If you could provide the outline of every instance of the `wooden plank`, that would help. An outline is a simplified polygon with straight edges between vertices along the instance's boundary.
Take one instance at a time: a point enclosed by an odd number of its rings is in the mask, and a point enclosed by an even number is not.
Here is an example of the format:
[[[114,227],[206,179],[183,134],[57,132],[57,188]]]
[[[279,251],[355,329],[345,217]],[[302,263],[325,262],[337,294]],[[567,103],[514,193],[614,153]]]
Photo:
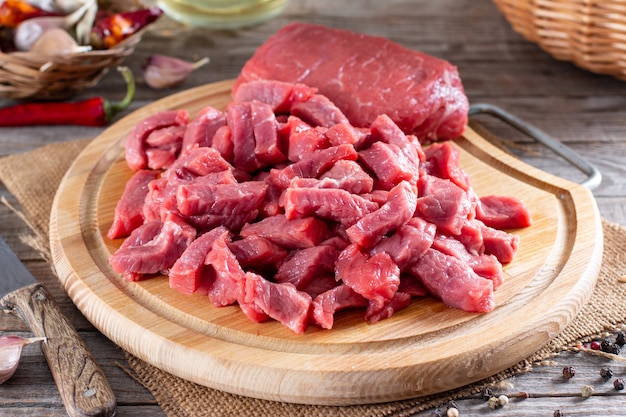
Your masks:
[[[584,417],[591,416],[615,416],[624,414],[623,408],[626,392],[614,390],[613,383],[615,378],[623,378],[626,374],[626,363],[613,361],[586,353],[564,352],[553,359],[544,361],[544,365],[536,365],[529,373],[509,379],[493,387],[494,393],[507,395],[511,401],[503,408],[492,409],[477,395],[457,401],[461,416],[472,416],[485,415],[501,417],[551,416],[556,409],[560,409],[566,416]],[[608,380],[601,379],[599,372],[603,366],[610,366],[616,376]],[[566,366],[573,366],[576,370],[576,375],[570,380],[563,379],[562,370]],[[582,387],[588,385],[594,388],[594,394],[588,398],[583,398],[581,394]],[[429,417],[433,409],[413,414],[413,417]],[[520,392],[526,392],[531,398],[525,399],[517,397]]]
[[[0,417],[31,417],[35,416],[40,417],[68,417],[65,408],[58,406],[36,405],[32,406],[18,405],[18,407],[6,408],[0,408]],[[143,417],[147,416],[156,417],[161,417],[166,415],[159,406],[153,405],[132,405],[119,405],[117,409],[117,416],[122,417]]]

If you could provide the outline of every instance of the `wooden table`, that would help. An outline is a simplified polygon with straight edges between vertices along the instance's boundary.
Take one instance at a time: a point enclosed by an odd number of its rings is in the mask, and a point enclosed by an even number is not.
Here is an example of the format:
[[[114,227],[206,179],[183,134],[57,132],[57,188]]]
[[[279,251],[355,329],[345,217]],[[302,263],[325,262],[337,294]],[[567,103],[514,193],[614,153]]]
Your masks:
[[[241,30],[215,31],[185,28],[166,18],[155,25],[126,63],[139,77],[141,64],[148,55],[159,53],[194,61],[207,55],[211,62],[188,78],[184,84],[175,90],[155,91],[140,83],[135,101],[125,114],[158,98],[194,86],[235,77],[243,64],[266,38],[288,22],[301,20],[383,36],[406,46],[449,60],[458,66],[471,103],[486,102],[499,106],[536,126],[565,143],[602,170],[603,182],[594,191],[601,214],[606,219],[626,226],[626,83],[606,76],[592,74],[567,63],[557,61],[513,31],[490,0],[400,0],[392,2],[354,2],[292,0],[281,16],[260,26]],[[567,416],[595,416],[624,415],[625,393],[609,389],[582,402],[579,385],[562,384],[561,368],[566,365],[576,366],[580,379],[596,380],[603,360],[592,356],[564,352],[548,365],[507,381],[509,395],[526,390],[532,397],[523,401],[513,400],[504,408],[492,410],[482,401],[470,398],[458,401],[462,416],[551,416],[557,408]],[[99,333],[76,309],[59,284],[50,286],[51,292],[79,331],[108,376],[118,401],[118,417],[164,415],[151,394],[125,372],[128,368],[122,350]],[[37,346],[26,348],[17,374],[0,388],[0,416],[66,416],[44,357]],[[0,156],[24,152],[52,142],[95,137],[102,129],[72,126],[10,128],[0,129]],[[511,145],[515,155],[541,168],[575,181],[585,179],[581,173],[548,151],[492,118],[480,116],[480,121]],[[31,249],[20,241],[19,236],[27,232],[27,226],[5,205],[0,207],[0,232],[38,279],[45,279],[51,275],[50,267]],[[122,78],[113,70],[93,89],[84,93],[82,97],[101,95],[114,100],[122,97],[124,88]],[[10,315],[0,315],[0,333],[29,333],[23,323]],[[0,194],[15,206],[15,198],[2,186]],[[625,366],[615,362],[614,369],[623,376],[626,372]],[[428,416],[429,410],[417,415]]]

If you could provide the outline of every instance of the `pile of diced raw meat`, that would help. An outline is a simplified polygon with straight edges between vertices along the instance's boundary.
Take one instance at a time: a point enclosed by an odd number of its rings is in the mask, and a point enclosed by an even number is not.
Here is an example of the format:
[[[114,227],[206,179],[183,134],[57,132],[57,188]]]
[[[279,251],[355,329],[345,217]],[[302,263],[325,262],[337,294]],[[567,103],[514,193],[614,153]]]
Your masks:
[[[163,111],[144,119],[127,137],[125,152],[127,164],[134,172],[117,206],[108,237],[126,239],[110,258],[112,269],[133,281],[165,273],[172,288],[186,294],[202,293],[217,307],[237,304],[253,322],[276,319],[298,334],[311,323],[327,330],[333,327],[336,311],[359,308],[368,322],[375,323],[408,306],[413,299],[432,295],[450,306],[473,312],[488,312],[494,309],[494,292],[503,281],[502,265],[512,261],[518,246],[518,237],[504,230],[529,226],[532,218],[522,203],[513,197],[477,196],[459,162],[458,149],[445,139],[457,138],[466,127],[468,102],[455,67],[446,62],[378,38],[307,24],[290,24],[268,39],[245,65],[233,88],[233,101],[224,111],[208,106],[192,118],[186,110]],[[421,144],[435,141],[424,150]]]
[[[471,188],[469,178],[459,166],[457,148],[449,141],[436,142],[424,150],[415,136],[405,134],[387,115],[379,115],[368,128],[356,128],[328,98],[306,85],[264,80],[240,85],[235,100],[223,111],[208,106],[191,119],[186,110],[163,111],[147,118],[137,125],[126,140],[126,161],[134,173],[118,203],[108,238],[126,238],[109,260],[114,270],[132,281],[167,274],[171,287],[185,294],[204,293],[215,307],[237,304],[248,317],[258,323],[272,317],[299,334],[311,323],[330,330],[337,310],[361,307],[366,321],[374,323],[409,305],[412,299],[429,295],[440,298],[445,304],[472,312],[490,312],[494,307],[494,290],[503,282],[502,265],[513,260],[519,238],[501,229],[529,226],[531,217],[521,202],[511,197],[478,197]]]

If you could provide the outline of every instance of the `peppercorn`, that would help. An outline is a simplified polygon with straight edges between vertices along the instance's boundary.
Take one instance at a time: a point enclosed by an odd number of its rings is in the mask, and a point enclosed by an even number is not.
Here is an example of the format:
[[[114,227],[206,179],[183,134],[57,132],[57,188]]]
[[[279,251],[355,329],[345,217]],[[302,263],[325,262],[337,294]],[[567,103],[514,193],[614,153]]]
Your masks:
[[[498,402],[501,407],[502,407],[508,404],[509,403],[509,399],[508,396],[504,395],[500,395],[498,398]]]
[[[493,391],[491,388],[487,387],[486,387],[482,389],[480,393],[480,397],[485,401],[488,401],[493,395]]]
[[[495,409],[499,407],[500,406],[499,401],[497,397],[493,396],[488,401],[488,405],[491,409]]]
[[[459,412],[457,408],[451,407],[452,408],[448,408],[447,413],[446,412],[447,417],[459,417]]]
[[[566,366],[568,367],[564,367],[562,371],[564,378],[569,380],[575,376],[576,372],[575,368],[572,366]]]
[[[581,394],[583,398],[587,398],[592,396],[594,393],[594,389],[593,387],[589,385],[584,385],[586,386],[581,387]]]
[[[439,408],[437,408],[431,412],[429,416],[430,417],[443,417],[443,413],[442,412]]]
[[[590,349],[595,350],[599,350],[601,349],[601,345],[600,342],[596,341],[591,341],[589,345]]]
[[[553,416],[554,417],[564,417],[563,413],[559,410],[558,409],[554,411]]]
[[[609,367],[602,367],[600,371],[600,375],[603,379],[607,380],[613,377],[614,373],[612,369]]]
[[[622,390],[625,388],[625,383],[623,379],[619,378],[616,378],[613,383],[615,390],[621,391]]]
[[[615,355],[619,355],[621,351],[621,347],[616,343],[611,343],[607,348],[606,353],[614,354]]]
[[[520,391],[517,396],[518,398],[523,399],[527,399],[531,396],[530,395],[528,392],[524,391]]]
[[[621,331],[616,334],[616,343],[621,346],[624,346],[626,343],[626,334],[623,332]]]
[[[445,408],[449,409],[453,408],[458,409],[459,407],[457,403],[453,400],[450,401],[449,400]]]
[[[601,348],[600,350],[604,352],[608,352],[609,346],[610,348],[611,343],[608,339],[604,339],[601,341],[600,348]]]

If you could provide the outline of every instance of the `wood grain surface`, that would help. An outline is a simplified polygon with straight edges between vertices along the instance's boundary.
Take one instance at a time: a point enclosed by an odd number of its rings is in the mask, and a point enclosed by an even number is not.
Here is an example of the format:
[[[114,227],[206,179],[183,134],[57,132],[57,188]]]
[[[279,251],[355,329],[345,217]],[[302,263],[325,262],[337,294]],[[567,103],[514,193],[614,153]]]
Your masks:
[[[407,47],[446,59],[458,66],[470,103],[486,102],[500,106],[565,143],[602,170],[603,182],[593,193],[603,219],[626,226],[626,82],[594,74],[555,59],[514,31],[491,0],[411,0],[377,1],[291,0],[282,15],[259,26],[238,30],[211,31],[182,26],[165,17],[147,32],[137,50],[123,62],[137,75],[138,86],[133,104],[115,120],[160,98],[191,87],[235,77],[245,62],[265,39],[285,24],[295,21],[317,23],[386,37]],[[611,417],[623,415],[626,391],[617,391],[598,377],[601,366],[611,365],[618,376],[626,376],[626,364],[593,355],[564,351],[549,361],[534,364],[531,371],[510,378],[498,385],[499,391],[510,396],[511,402],[505,407],[493,410],[475,396],[469,395],[456,400],[463,417],[510,417],[551,416],[556,408],[569,417]],[[87,344],[111,383],[117,399],[119,417],[167,416],[148,390],[129,374],[124,351],[86,320],[58,281],[48,262],[22,240],[33,232],[13,209],[21,206],[4,184],[0,184],[0,197],[11,206],[0,205],[0,232],[33,274],[52,294]],[[30,345],[24,349],[21,363],[13,377],[0,386],[0,417],[28,416],[57,417],[67,416],[44,356],[38,346]],[[0,156],[26,152],[52,143],[95,138],[104,128],[69,126],[30,126],[2,129],[0,133]],[[489,118],[475,118],[500,139],[499,146],[530,164],[573,181],[581,179],[579,172],[546,150]],[[141,82],[141,68],[146,58],[156,53],[169,55],[192,61],[208,56],[212,62],[189,76],[182,85],[170,90],[152,90]],[[122,98],[126,87],[116,71],[111,71],[95,86],[76,99],[100,96],[113,100]],[[0,315],[0,334],[33,335],[22,320],[11,314]],[[256,410],[226,410],[207,414],[221,416],[254,415]],[[577,368],[576,378],[564,382],[561,371],[565,365]],[[581,385],[594,385],[597,394],[589,398],[581,399]],[[400,413],[414,417],[430,417],[432,409]],[[528,392],[530,399],[514,399],[519,391]],[[472,344],[473,340],[462,339],[457,343]],[[0,100],[2,106],[14,104],[7,100]]]
[[[52,209],[51,242],[55,266],[65,290],[81,312],[105,335],[126,350],[160,368],[194,382],[233,393],[288,402],[343,405],[397,400],[435,393],[476,381],[512,366],[552,339],[570,322],[591,294],[599,268],[602,252],[602,234],[599,214],[589,189],[540,171],[499,150],[469,128],[455,143],[461,152],[461,166],[467,171],[478,195],[496,194],[515,195],[526,203],[533,214],[533,227],[515,231],[522,239],[515,261],[505,267],[505,283],[496,293],[496,310],[487,314],[472,314],[449,308],[432,298],[422,298],[389,319],[370,326],[363,321],[361,311],[341,312],[332,331],[310,327],[303,336],[295,334],[277,322],[252,323],[235,307],[214,308],[206,297],[181,295],[169,288],[166,276],[135,283],[127,282],[112,271],[106,259],[122,243],[105,238],[116,204],[131,173],[122,157],[125,136],[140,120],[159,110],[185,108],[193,115],[206,104],[222,109],[230,100],[230,80],[189,89],[164,98],[135,111],[100,134],[77,159],[63,181]]]

